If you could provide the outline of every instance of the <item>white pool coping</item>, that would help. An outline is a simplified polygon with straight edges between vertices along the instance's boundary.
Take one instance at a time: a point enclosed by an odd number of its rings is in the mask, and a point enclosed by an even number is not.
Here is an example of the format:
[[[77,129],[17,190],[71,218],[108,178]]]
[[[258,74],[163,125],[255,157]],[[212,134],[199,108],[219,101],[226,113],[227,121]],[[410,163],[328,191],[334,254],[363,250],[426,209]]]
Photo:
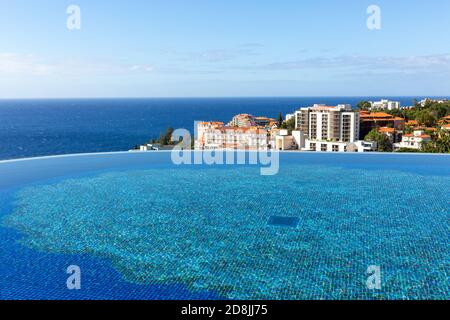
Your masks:
[[[109,155],[128,154],[140,154],[163,153],[169,153],[173,150],[163,150],[141,151],[137,150],[135,151],[123,151],[105,152],[83,153],[66,154],[45,156],[34,157],[13,159],[5,160],[0,160],[0,164],[9,163],[28,161],[61,158],[77,157],[88,156]],[[286,153],[314,154],[318,154],[341,155],[345,154],[348,155],[384,155],[407,156],[439,156],[450,157],[450,153],[423,153],[381,152],[347,153],[349,152],[314,152],[291,150],[287,150],[283,151],[273,150],[273,152]],[[233,150],[239,152],[259,152],[257,151]],[[190,152],[202,152],[199,150],[184,150]]]

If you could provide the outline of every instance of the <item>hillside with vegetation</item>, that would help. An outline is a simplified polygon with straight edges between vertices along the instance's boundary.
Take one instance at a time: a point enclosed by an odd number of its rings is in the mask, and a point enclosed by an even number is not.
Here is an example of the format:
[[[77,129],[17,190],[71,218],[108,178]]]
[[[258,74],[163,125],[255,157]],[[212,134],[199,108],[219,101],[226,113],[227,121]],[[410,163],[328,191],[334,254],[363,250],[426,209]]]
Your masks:
[[[450,153],[450,130],[441,128],[447,123],[442,119],[450,115],[450,101],[444,102],[439,102],[431,100],[427,100],[423,105],[414,100],[413,105],[411,108],[406,108],[390,110],[379,110],[394,116],[404,118],[407,124],[404,133],[410,133],[416,130],[423,130],[427,134],[431,136],[432,141],[423,144],[421,150],[416,150],[404,148],[399,150],[399,152],[415,152],[438,153]],[[381,151],[390,151],[387,140],[375,131],[370,133],[367,138],[373,139],[386,147]],[[370,102],[366,101],[361,101],[358,105],[358,109],[363,110],[368,110],[370,107]]]

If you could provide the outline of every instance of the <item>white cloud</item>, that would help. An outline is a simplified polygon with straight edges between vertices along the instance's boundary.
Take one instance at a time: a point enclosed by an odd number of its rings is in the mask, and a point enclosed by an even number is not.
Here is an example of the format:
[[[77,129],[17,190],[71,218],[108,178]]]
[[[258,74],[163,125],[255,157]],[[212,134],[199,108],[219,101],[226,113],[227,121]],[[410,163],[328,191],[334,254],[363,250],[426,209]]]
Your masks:
[[[254,44],[250,44],[245,46],[241,46],[237,48],[227,49],[220,49],[206,50],[193,52],[181,53],[177,53],[182,56],[183,56],[182,61],[193,61],[210,63],[225,62],[245,57],[252,56],[256,56],[261,54],[254,49],[259,48]]]
[[[155,70],[155,67],[151,65],[134,65],[129,68],[132,71],[136,71],[151,72]]]
[[[278,62],[250,67],[250,69],[271,70],[287,70],[310,69],[362,69],[376,71],[394,71],[410,73],[421,72],[446,72],[450,71],[450,54],[439,54],[435,55],[411,56],[380,56],[376,57],[370,56],[348,55],[329,57],[318,57],[302,59],[292,61]]]
[[[54,66],[42,62],[38,60],[35,56],[31,55],[19,55],[12,53],[0,53],[0,73],[9,75],[24,74],[34,75],[38,76],[42,76],[47,75],[54,71]]]
[[[73,59],[69,59],[54,61],[49,61],[30,54],[27,55],[11,53],[0,53],[0,74],[9,75],[42,76],[60,75],[65,76],[83,76],[106,75],[116,75],[127,74],[148,73],[156,70],[155,66],[148,64],[136,64],[132,65],[113,63],[99,63],[82,61]]]

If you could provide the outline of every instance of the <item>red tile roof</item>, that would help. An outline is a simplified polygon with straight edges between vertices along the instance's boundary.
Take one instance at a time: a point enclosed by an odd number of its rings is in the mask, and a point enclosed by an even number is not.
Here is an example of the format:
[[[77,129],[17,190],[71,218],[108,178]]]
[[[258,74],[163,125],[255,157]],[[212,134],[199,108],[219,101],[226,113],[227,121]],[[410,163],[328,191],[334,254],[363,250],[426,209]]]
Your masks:
[[[362,121],[405,121],[405,119],[398,117],[382,112],[374,112],[370,113],[366,112],[360,112],[360,117]]]
[[[406,122],[406,125],[409,126],[414,126],[418,125],[418,122],[415,120],[410,120]]]
[[[393,128],[386,127],[382,127],[377,130],[381,133],[395,133],[396,130]]]

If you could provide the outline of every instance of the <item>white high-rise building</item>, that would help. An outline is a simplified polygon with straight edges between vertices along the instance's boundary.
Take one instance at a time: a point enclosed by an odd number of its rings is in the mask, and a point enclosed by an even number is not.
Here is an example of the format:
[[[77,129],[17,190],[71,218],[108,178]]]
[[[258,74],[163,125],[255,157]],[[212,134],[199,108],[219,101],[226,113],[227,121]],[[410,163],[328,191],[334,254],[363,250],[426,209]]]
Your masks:
[[[304,150],[317,151],[327,151],[342,152],[347,151],[347,146],[351,143],[355,143],[359,138],[360,118],[359,113],[354,111],[350,105],[326,106],[317,104],[312,107],[302,108],[295,113],[297,130],[302,131],[305,137],[305,145],[299,147]]]

